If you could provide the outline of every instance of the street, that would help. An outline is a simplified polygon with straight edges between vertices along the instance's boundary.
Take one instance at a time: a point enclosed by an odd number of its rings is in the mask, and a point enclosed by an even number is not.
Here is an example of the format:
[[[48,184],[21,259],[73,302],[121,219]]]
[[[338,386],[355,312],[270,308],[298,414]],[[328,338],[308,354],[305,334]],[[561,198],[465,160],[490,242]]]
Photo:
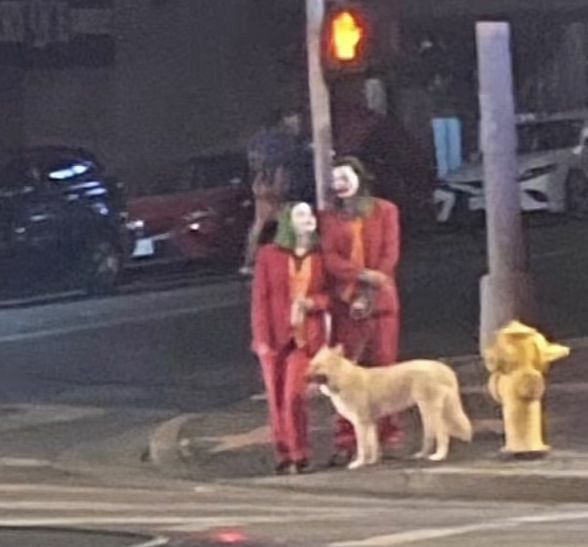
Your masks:
[[[195,538],[202,534],[210,538],[222,538],[222,532],[258,540],[262,546],[265,538],[287,545],[322,545],[332,547],[370,547],[401,545],[444,546],[493,545],[497,542],[508,547],[526,544],[548,547],[558,544],[569,546],[584,545],[588,524],[588,505],[554,505],[494,503],[468,503],[456,501],[414,500],[386,500],[357,497],[294,494],[286,492],[205,484],[182,485],[176,489],[107,488],[69,485],[19,484],[0,484],[2,516],[0,526],[12,528],[8,535],[0,530],[0,546],[9,545],[7,538],[13,538],[15,528],[40,528],[76,529],[111,530],[150,535],[154,537]],[[101,547],[105,545],[155,545],[144,540],[131,543],[124,536],[117,541],[97,535],[83,541],[69,537],[68,544]],[[22,545],[37,545],[28,541]],[[56,541],[50,545],[65,545]]]
[[[256,364],[249,351],[248,283],[232,280],[218,284],[189,286],[167,291],[149,291],[102,299],[79,300],[2,310],[0,328],[3,380],[0,390],[0,486],[2,502],[0,523],[11,531],[0,534],[0,545],[15,544],[14,527],[98,529],[177,537],[230,528],[257,538],[282,539],[287,545],[330,545],[340,547],[391,545],[485,545],[499,541],[506,546],[532,541],[534,545],[581,545],[588,528],[588,506],[564,504],[540,504],[386,499],[365,493],[356,496],[295,492],[282,488],[268,488],[241,480],[239,486],[185,481],[163,476],[144,462],[150,433],[159,424],[183,412],[203,416],[259,392],[261,386]],[[477,281],[484,268],[483,239],[459,234],[443,234],[407,242],[400,276],[404,311],[402,350],[404,355],[457,355],[476,352]],[[530,231],[531,259],[548,328],[559,338],[580,337],[588,321],[583,271],[588,262],[584,224],[576,222],[534,227]],[[94,536],[74,539],[81,545],[138,545],[147,540]],[[33,536],[22,545],[36,545]],[[65,538],[54,536],[56,546]]]
[[[479,319],[479,279],[487,269],[486,261],[484,232],[480,231],[474,236],[462,233],[432,236],[428,239],[416,242],[407,248],[400,269],[400,283],[403,315],[401,345],[401,352],[407,356],[430,354],[448,355],[478,352],[477,340]],[[558,339],[583,336],[588,312],[583,304],[587,293],[583,279],[588,263],[588,234],[584,223],[577,221],[559,221],[547,218],[532,220],[527,230],[531,269],[534,278],[540,311],[540,328]]]

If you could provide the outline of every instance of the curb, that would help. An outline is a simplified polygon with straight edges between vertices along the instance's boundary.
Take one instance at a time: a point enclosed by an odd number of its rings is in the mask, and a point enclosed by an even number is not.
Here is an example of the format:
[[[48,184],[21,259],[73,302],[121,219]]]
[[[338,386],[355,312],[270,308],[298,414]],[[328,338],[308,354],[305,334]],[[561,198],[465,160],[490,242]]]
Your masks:
[[[182,449],[182,433],[184,426],[192,420],[199,417],[195,414],[183,414],[166,421],[161,424],[149,435],[148,458],[155,467],[162,471],[175,477],[189,478],[190,474],[185,461],[185,456]]]
[[[588,470],[580,472],[561,472],[533,470],[517,468],[497,470],[456,467],[443,467],[434,469],[418,469],[383,468],[350,472],[341,470],[339,480],[334,480],[334,473],[329,472],[301,477],[251,479],[229,483],[235,485],[279,489],[299,493],[344,496],[361,496],[392,499],[397,498],[427,498],[496,501],[527,502],[531,499],[535,502],[582,503],[588,502]]]

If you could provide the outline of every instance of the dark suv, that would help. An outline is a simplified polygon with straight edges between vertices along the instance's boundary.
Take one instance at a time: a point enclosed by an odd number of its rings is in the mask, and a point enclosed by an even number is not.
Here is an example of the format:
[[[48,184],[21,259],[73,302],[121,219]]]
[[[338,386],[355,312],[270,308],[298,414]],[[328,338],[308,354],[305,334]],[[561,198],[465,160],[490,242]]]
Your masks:
[[[103,169],[92,153],[82,149],[65,147],[37,147],[18,151],[5,158],[0,167],[0,273],[2,281],[0,294],[12,294],[12,289],[23,289],[27,292],[37,292],[58,286],[63,289],[84,288],[92,292],[104,292],[114,287],[121,271],[127,247],[125,222],[126,218],[122,188],[115,180],[105,176]]]

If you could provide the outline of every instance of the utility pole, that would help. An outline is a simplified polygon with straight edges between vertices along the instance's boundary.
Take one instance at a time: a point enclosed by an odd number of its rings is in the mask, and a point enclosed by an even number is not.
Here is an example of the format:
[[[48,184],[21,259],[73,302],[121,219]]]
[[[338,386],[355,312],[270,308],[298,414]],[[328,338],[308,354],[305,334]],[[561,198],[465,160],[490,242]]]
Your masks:
[[[322,31],[325,12],[325,0],[306,0],[307,28],[308,77],[309,83],[313,142],[314,150],[314,168],[316,185],[317,205],[320,210],[325,209],[327,198],[327,192],[331,175],[331,166],[332,160],[331,155],[333,147],[329,90],[324,78],[321,61]]]
[[[502,22],[479,22],[476,26],[479,78],[479,93],[486,210],[488,259],[488,274],[481,279],[480,351],[484,351],[493,341],[495,332],[509,321],[515,319],[532,323],[535,318],[534,295],[522,225],[519,184],[517,180],[517,148],[509,24]]]

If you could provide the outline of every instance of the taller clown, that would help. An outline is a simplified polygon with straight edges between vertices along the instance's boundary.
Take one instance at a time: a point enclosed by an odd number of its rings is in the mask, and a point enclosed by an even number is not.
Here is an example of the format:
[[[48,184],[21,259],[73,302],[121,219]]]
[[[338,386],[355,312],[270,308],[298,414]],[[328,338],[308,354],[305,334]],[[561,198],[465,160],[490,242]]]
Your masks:
[[[321,239],[325,266],[332,279],[333,342],[342,344],[348,358],[364,366],[380,366],[393,364],[397,361],[399,330],[399,300],[395,276],[400,254],[400,232],[398,208],[394,203],[371,196],[368,189],[369,176],[361,162],[354,157],[343,157],[334,164],[331,190],[334,195],[334,207],[322,213],[320,220]],[[345,464],[350,460],[357,447],[352,424],[339,416],[335,434],[335,451],[331,464]],[[380,422],[380,437],[383,445],[395,445],[403,439],[396,417],[389,417]]]

